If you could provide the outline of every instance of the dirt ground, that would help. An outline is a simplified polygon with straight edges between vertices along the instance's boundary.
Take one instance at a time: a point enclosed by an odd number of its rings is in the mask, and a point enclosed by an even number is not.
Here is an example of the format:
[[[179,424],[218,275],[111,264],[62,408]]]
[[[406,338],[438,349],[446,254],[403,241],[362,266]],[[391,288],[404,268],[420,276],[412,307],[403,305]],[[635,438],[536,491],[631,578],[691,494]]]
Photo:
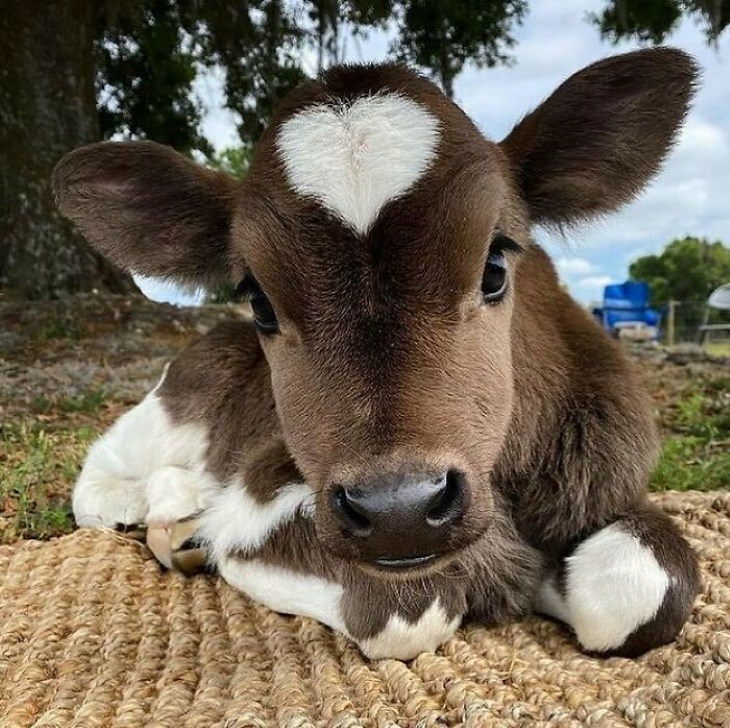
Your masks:
[[[89,296],[62,302],[24,304],[0,303],[0,544],[20,538],[47,538],[73,529],[68,497],[89,443],[128,407],[136,403],[158,381],[165,362],[191,341],[220,321],[239,314],[234,307],[208,306],[192,309],[179,308],[138,298]],[[651,483],[654,489],[706,489],[730,488],[730,359],[713,358],[694,352],[667,352],[659,348],[642,348],[631,351],[641,367],[654,400],[663,436],[663,453]]]

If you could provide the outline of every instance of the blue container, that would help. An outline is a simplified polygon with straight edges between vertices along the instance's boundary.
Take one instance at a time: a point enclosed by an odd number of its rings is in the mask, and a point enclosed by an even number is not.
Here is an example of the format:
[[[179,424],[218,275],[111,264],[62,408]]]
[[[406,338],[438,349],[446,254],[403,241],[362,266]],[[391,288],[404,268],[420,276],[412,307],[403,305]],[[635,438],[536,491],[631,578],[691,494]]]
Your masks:
[[[592,310],[594,315],[606,330],[615,335],[618,330],[617,324],[628,323],[642,323],[656,329],[655,338],[658,338],[661,315],[658,311],[649,307],[650,289],[646,282],[629,280],[623,283],[607,285],[604,290],[603,307]]]

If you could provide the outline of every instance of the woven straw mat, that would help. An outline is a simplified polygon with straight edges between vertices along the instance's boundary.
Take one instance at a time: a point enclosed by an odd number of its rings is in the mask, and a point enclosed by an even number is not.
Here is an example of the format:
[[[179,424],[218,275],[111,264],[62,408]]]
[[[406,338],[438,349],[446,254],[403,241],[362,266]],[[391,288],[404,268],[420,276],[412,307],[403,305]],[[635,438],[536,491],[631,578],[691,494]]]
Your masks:
[[[355,726],[642,726],[730,726],[730,493],[677,493],[660,496],[657,500],[675,516],[703,562],[704,587],[690,620],[675,643],[652,651],[638,660],[592,658],[578,652],[564,627],[539,617],[495,629],[469,624],[435,654],[423,654],[409,664],[394,660],[366,661],[352,644],[314,621],[273,614],[209,575],[187,579],[175,573],[163,573],[141,545],[109,532],[84,530],[50,542],[25,542],[0,549],[0,724],[1,728],[81,726],[200,728]]]

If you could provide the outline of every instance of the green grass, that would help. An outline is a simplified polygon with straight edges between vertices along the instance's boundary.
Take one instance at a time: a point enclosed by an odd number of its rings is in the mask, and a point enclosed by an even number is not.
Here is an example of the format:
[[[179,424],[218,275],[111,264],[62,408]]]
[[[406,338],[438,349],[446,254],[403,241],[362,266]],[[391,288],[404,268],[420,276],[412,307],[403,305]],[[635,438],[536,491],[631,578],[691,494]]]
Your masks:
[[[651,481],[651,490],[710,490],[730,488],[730,377],[716,377],[707,379],[699,378],[687,386],[664,417],[664,439],[660,459]]]
[[[26,417],[16,421],[4,422],[0,428],[0,541],[7,543],[23,537],[47,537],[71,531],[73,524],[68,496],[90,441],[97,435],[96,429],[87,425],[72,427],[40,421]]]
[[[45,414],[53,412],[58,412],[69,415],[76,413],[91,415],[98,414],[105,404],[107,395],[104,390],[99,389],[85,392],[76,396],[59,398],[42,395],[35,398],[32,403],[32,412],[40,414]]]
[[[730,357],[730,341],[719,341],[715,342],[709,342],[704,345],[704,349],[709,355],[720,357]]]
[[[44,322],[42,326],[36,331],[35,338],[42,342],[46,342],[59,339],[64,340],[77,340],[81,338],[81,332],[77,323],[67,318],[57,317]]]
[[[665,440],[659,462],[651,481],[651,490],[713,490],[730,488],[730,452],[714,452],[711,443],[700,437],[671,436]]]

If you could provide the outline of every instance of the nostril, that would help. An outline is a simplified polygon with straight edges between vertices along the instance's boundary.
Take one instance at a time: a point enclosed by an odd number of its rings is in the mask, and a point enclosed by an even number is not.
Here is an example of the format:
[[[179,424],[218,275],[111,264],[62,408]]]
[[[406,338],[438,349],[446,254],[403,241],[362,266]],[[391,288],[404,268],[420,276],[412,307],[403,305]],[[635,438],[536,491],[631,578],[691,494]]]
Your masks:
[[[463,476],[457,470],[449,470],[445,475],[443,488],[436,494],[426,515],[426,522],[433,527],[443,526],[456,520],[463,513]]]
[[[358,509],[357,505],[350,497],[347,491],[344,487],[337,487],[334,492],[334,504],[347,530],[354,535],[362,537],[368,536],[372,530],[372,526],[370,521],[362,511]]]

